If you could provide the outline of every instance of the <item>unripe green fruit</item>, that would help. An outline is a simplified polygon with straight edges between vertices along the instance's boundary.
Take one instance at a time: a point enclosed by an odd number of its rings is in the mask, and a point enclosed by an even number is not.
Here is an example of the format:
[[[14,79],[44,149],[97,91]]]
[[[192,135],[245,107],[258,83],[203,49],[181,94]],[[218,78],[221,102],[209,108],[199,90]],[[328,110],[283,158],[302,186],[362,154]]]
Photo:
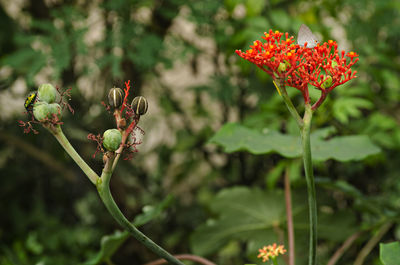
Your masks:
[[[38,102],[34,104],[33,109],[33,114],[36,120],[41,121],[45,120],[50,114],[50,111],[49,104],[45,102]]]
[[[122,141],[122,136],[119,130],[115,129],[108,129],[110,130],[106,130],[103,135],[103,146],[109,151],[114,151],[118,149]]]
[[[43,84],[39,86],[38,91],[38,96],[40,100],[48,103],[52,103],[55,101],[57,93],[57,90],[50,84]]]
[[[281,62],[278,67],[278,72],[282,73],[286,71],[286,64]]]
[[[62,115],[62,111],[61,106],[57,103],[51,103],[53,104],[49,104],[49,111],[50,115],[55,114],[60,119]]]
[[[323,89],[330,88],[332,84],[332,77],[330,76],[328,76],[326,80],[323,82],[321,86]]]

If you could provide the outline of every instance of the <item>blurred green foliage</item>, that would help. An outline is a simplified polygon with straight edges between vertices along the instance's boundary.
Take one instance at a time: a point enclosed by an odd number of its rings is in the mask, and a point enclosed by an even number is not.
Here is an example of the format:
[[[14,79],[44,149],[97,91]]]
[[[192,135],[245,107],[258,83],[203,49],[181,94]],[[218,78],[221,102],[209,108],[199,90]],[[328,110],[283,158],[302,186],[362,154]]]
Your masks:
[[[0,172],[2,183],[0,187],[0,264],[77,264],[96,259],[102,253],[100,239],[119,228],[108,214],[90,183],[50,135],[40,128],[40,135],[24,135],[16,120],[26,120],[23,104],[27,92],[44,82],[66,88],[72,87],[72,104],[76,115],[64,114],[65,132],[79,152],[98,173],[102,167],[101,157],[91,159],[96,147],[85,139],[88,133],[99,134],[114,126],[112,117],[100,103],[106,100],[107,90],[114,85],[123,86],[123,81],[132,80],[135,96],[141,94],[148,98],[150,107],[140,124],[146,133],[132,161],[120,161],[112,181],[112,191],[125,214],[132,219],[150,205],[159,205],[169,194],[175,197],[174,202],[140,229],[172,253],[201,253],[219,265],[253,263],[258,248],[285,234],[286,228],[282,195],[282,174],[288,169],[298,209],[295,216],[297,265],[304,264],[308,237],[306,208],[302,206],[305,184],[300,160],[269,153],[254,155],[246,152],[224,153],[222,149],[208,141],[226,122],[236,122],[259,134],[266,129],[284,134],[297,134],[296,126],[268,76],[240,58],[233,51],[245,48],[270,28],[295,34],[302,23],[308,24],[321,40],[336,39],[341,48],[359,53],[361,59],[356,65],[358,78],[341,87],[336,88],[314,116],[314,129],[332,126],[336,131],[328,137],[368,136],[383,152],[360,161],[339,162],[334,160],[322,161],[315,164],[320,221],[319,262],[324,265],[348,236],[360,232],[359,236],[341,258],[338,264],[352,264],[361,250],[384,224],[393,224],[379,241],[386,242],[400,240],[400,183],[399,178],[400,166],[400,40],[400,5],[395,1],[352,0],[320,1],[264,1],[246,0],[204,1],[188,0],[148,1],[126,0],[95,2],[30,0],[21,2],[2,1],[0,7],[0,120]],[[111,253],[114,264],[141,264],[157,258],[135,240],[129,238]],[[365,264],[379,264],[379,248],[377,244],[365,259]],[[260,217],[256,233],[241,229],[240,223],[252,224],[257,213]],[[300,112],[302,99],[297,91],[289,89],[289,93]],[[248,213],[235,209],[234,205],[247,207]],[[211,246],[209,238],[219,237]]]

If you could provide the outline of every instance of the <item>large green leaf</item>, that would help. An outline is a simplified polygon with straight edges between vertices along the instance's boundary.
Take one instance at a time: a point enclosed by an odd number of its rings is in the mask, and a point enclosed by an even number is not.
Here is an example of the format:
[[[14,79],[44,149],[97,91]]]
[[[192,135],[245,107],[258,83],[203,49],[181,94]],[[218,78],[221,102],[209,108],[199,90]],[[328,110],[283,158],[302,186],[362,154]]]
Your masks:
[[[252,239],[262,232],[264,236],[264,240],[265,244],[272,243],[277,239],[272,228],[282,223],[285,219],[284,199],[282,193],[272,192],[265,192],[258,189],[250,189],[246,187],[235,187],[233,188],[225,189],[217,195],[211,206],[212,211],[219,214],[218,219],[209,221],[205,224],[200,226],[191,237],[191,246],[194,253],[201,255],[206,255],[212,253],[225,245],[231,240],[239,239],[246,240]]]
[[[223,147],[226,152],[230,153],[238,151],[247,151],[253,154],[265,154],[274,152],[289,158],[300,157],[302,153],[300,137],[292,135],[286,135],[276,131],[269,131],[262,133],[245,127],[235,123],[226,123],[210,140],[211,143],[215,143]],[[326,128],[315,131],[311,136],[311,144],[313,160],[324,161],[330,159],[334,159],[340,161],[361,160],[371,155],[379,153],[380,149],[370,141],[368,137],[363,135],[341,136],[337,136],[327,140],[323,140],[334,132],[334,128]]]
[[[382,242],[380,245],[380,258],[381,262],[385,265],[396,265],[400,264],[400,243],[398,242],[393,242],[391,243],[383,244]]]
[[[285,229],[286,218],[284,197],[283,192],[267,190],[263,191],[257,188],[240,187],[226,188],[216,195],[210,206],[212,211],[215,215],[214,219],[210,219],[204,224],[198,227],[191,237],[191,246],[192,252],[202,256],[214,253],[230,243],[232,241],[239,241],[247,243],[247,251],[253,255],[260,247],[277,242],[278,238],[276,232],[281,229]],[[338,242],[342,242],[352,234],[359,228],[354,213],[345,210],[328,213],[319,213],[319,238]],[[292,193],[293,211],[293,215],[296,232],[301,234],[308,233],[308,221],[307,202],[306,193],[302,190]]]

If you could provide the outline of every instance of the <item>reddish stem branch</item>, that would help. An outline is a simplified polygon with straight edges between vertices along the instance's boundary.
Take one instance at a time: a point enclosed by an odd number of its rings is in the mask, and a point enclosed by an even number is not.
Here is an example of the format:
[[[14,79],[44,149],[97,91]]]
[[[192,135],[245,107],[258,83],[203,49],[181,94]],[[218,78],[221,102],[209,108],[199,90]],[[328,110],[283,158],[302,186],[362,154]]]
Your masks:
[[[379,242],[382,238],[389,230],[392,227],[393,223],[392,221],[387,221],[389,222],[384,223],[361,250],[356,258],[355,262],[354,260],[354,265],[362,265],[364,262],[366,258],[373,249]]]
[[[362,233],[363,232],[356,232],[348,238],[346,240],[340,248],[336,250],[336,251],[332,257],[330,259],[327,264],[328,265],[332,265],[336,264],[336,263],[344,253],[353,243],[357,238],[359,238]]]
[[[321,90],[321,95],[317,102],[312,106],[312,110],[314,110],[318,108],[324,101],[326,97],[327,93],[328,92],[322,91]]]
[[[187,254],[180,254],[178,255],[174,255],[174,257],[180,260],[190,260],[196,262],[200,264],[207,265],[216,265],[216,264],[206,259],[195,255]],[[154,265],[167,264],[167,261],[163,259],[159,259],[145,264],[143,265]]]
[[[288,245],[289,265],[295,265],[295,253],[294,234],[293,219],[292,208],[291,193],[290,182],[289,171],[290,170],[286,169],[284,179],[285,203],[286,205],[287,229],[288,233]]]

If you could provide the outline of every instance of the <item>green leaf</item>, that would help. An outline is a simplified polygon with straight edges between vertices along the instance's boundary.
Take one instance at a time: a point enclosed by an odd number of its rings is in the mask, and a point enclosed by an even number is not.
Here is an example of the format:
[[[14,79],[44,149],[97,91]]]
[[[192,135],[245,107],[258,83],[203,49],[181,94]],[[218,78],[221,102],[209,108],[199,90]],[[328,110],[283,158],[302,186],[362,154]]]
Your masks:
[[[354,234],[359,228],[359,224],[357,223],[355,213],[349,210],[345,210],[336,212],[328,213],[319,213],[318,218],[318,237],[322,239],[328,240],[331,242],[342,242],[347,239],[350,235]]]
[[[349,97],[345,98],[339,98],[334,101],[333,108],[333,113],[335,117],[336,118],[343,123],[348,123],[350,118],[356,118],[361,117],[362,113],[360,109],[370,109],[373,107],[373,103],[368,100],[362,98],[356,97]]]
[[[113,255],[125,241],[129,236],[128,232],[115,231],[114,234],[110,235],[103,236],[101,240],[101,248],[100,250],[94,258],[82,264],[87,265],[94,265],[98,264],[102,262],[109,261]]]
[[[278,29],[282,31],[285,30],[289,30],[292,22],[289,14],[286,10],[282,9],[275,9],[274,12],[271,12],[270,15],[272,19],[275,23],[275,25],[279,25],[279,27]],[[261,1],[259,2],[263,2],[265,1]]]
[[[291,158],[294,157],[299,157],[301,154],[300,138],[296,136],[286,135],[281,134],[275,131],[268,131],[264,133],[260,133],[256,131],[234,123],[226,123],[210,140],[211,143],[216,143],[224,148],[225,152],[230,153],[238,151],[247,151],[253,154],[264,154],[273,152],[277,152],[283,156]]]
[[[380,246],[380,258],[381,262],[385,265],[396,265],[400,264],[400,243],[398,242],[394,242],[390,243],[386,243],[388,244],[381,243]]]
[[[247,16],[251,16],[250,17],[254,16],[258,16],[263,10],[264,9],[267,2],[266,1],[252,0],[245,0],[245,5],[247,12]]]
[[[262,232],[265,244],[272,243],[277,239],[272,228],[283,222],[285,219],[284,198],[282,193],[274,192],[266,192],[256,188],[252,189],[245,187],[235,187],[233,188],[225,189],[217,195],[211,206],[211,210],[219,215],[218,220],[211,220],[197,229],[191,238],[191,247],[193,252],[199,255],[206,255],[212,253],[225,245],[232,240],[251,240]]]
[[[143,207],[143,213],[135,217],[133,224],[138,227],[139,227],[147,223],[161,215],[163,211],[169,207],[172,203],[173,201],[173,197],[172,195],[168,195],[162,202],[155,206],[147,206]]]
[[[155,65],[160,59],[159,54],[162,50],[163,44],[162,39],[158,36],[150,33],[143,36],[138,40],[136,41],[135,46],[136,44],[135,50],[128,51],[128,58],[132,60],[135,64],[141,68],[149,69]]]
[[[240,151],[247,151],[253,154],[259,154],[276,153],[289,158],[300,157],[302,153],[301,145],[299,136],[287,135],[281,134],[280,132],[269,130],[263,133],[245,127],[234,123],[228,123],[223,126],[210,140],[209,142],[217,144],[223,147],[226,153],[230,153]],[[361,160],[371,155],[379,153],[380,149],[371,142],[368,137],[363,135],[343,136],[337,136],[327,140],[322,140],[334,132],[333,127],[316,130],[311,136],[311,143],[313,159],[319,161],[325,161],[329,159],[334,159],[340,161]]]

